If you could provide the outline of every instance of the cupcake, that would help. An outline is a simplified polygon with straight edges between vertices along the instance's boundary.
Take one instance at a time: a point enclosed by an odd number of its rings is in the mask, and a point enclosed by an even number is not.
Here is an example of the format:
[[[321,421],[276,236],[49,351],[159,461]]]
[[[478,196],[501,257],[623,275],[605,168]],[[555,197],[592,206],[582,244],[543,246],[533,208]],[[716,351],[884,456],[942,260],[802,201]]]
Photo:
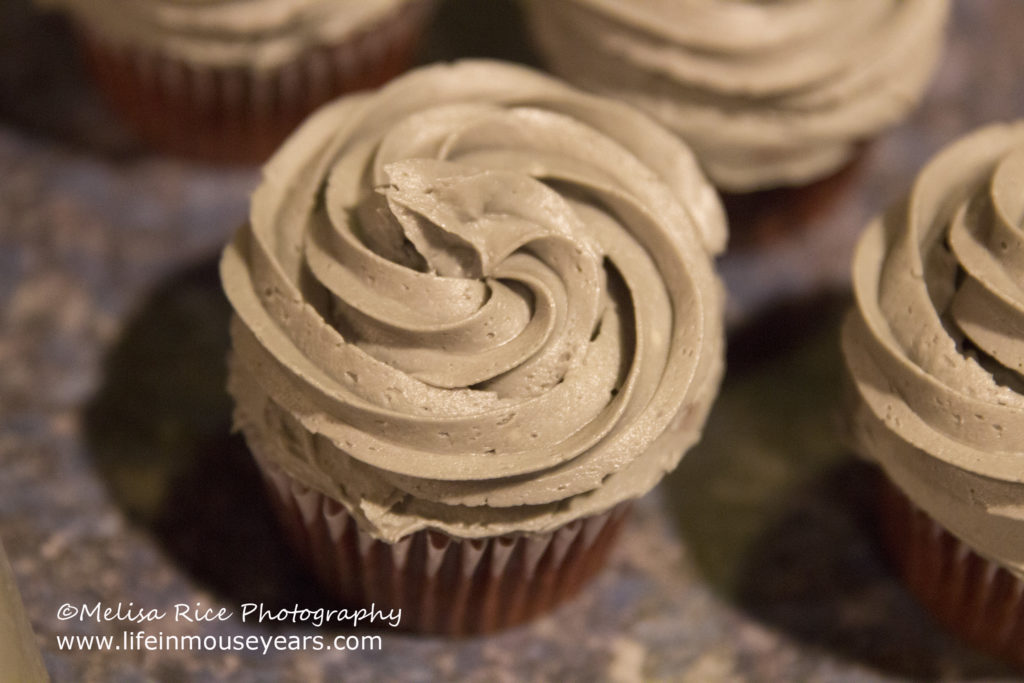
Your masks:
[[[627,106],[585,94],[525,67],[487,60],[421,67],[374,93],[344,97],[313,114],[273,157],[253,198],[250,219],[224,251],[220,274],[234,313],[228,387],[236,403],[235,420],[266,478],[289,535],[324,583],[343,601],[401,609],[404,628],[455,634],[487,632],[526,620],[574,594],[601,566],[630,501],[650,490],[698,438],[720,380],[723,362],[722,291],[711,261],[727,237],[720,205],[689,152],[675,137]]]
[[[554,72],[581,87],[627,101],[647,111],[690,144],[710,178],[720,188],[737,193],[807,183],[835,174],[874,135],[904,118],[921,97],[940,55],[949,4],[947,0],[786,0],[527,0],[528,14],[537,45]]]
[[[143,140],[163,152],[216,162],[262,162],[311,110],[342,93],[379,85],[408,67],[433,0],[110,0],[36,0],[40,5],[66,11],[74,20],[90,71],[104,96]]]
[[[2,545],[0,545],[0,660],[3,666],[4,676],[20,683],[41,683],[49,680],[39,652],[31,626],[26,616],[13,574]]]
[[[1024,666],[1024,361],[1024,192],[1024,121],[1010,125],[993,125],[967,136],[941,152],[922,171],[905,201],[869,226],[859,242],[852,265],[856,307],[844,324],[842,341],[853,397],[852,434],[859,452],[881,465],[886,481],[881,510],[884,537],[910,590],[946,625],[973,644]]]

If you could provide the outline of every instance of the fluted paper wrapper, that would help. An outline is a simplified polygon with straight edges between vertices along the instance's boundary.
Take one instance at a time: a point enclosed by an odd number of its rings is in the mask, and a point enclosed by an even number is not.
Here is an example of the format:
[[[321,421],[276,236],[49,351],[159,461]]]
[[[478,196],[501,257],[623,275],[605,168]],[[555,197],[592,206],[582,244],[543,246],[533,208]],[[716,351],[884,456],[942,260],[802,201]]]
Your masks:
[[[401,627],[413,631],[459,635],[486,633],[519,624],[547,611],[576,593],[603,565],[630,506],[625,502],[601,514],[571,522],[551,533],[462,540],[429,529],[414,533],[393,544],[383,542],[362,531],[341,504],[295,481],[278,468],[260,463],[273,503],[291,541],[322,582],[336,597],[348,604],[376,605],[380,609],[402,609]]]
[[[86,63],[104,97],[144,142],[165,153],[208,161],[227,163],[258,163],[264,161],[311,111],[341,94],[378,86],[409,67],[433,4],[431,0],[420,0],[403,5],[389,16],[336,45],[311,49],[283,66],[263,72],[243,67],[223,68],[198,66],[152,51],[111,43],[83,24],[78,27]]]
[[[885,479],[879,496],[883,539],[907,587],[941,624],[965,641],[980,649],[1024,667],[1024,582],[997,564],[981,557],[913,504],[895,485]]]

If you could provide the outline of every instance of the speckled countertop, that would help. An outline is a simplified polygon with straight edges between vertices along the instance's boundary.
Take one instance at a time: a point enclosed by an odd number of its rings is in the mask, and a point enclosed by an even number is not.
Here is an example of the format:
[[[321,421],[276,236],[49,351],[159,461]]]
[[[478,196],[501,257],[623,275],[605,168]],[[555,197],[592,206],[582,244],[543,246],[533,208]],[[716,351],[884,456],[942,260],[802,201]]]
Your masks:
[[[731,292],[729,372],[703,442],[637,510],[607,571],[577,600],[544,619],[496,637],[456,641],[383,632],[380,651],[223,653],[60,651],[57,635],[135,632],[212,635],[345,634],[340,629],[160,620],[145,625],[58,619],[60,605],[135,603],[135,608],[167,610],[179,602],[235,610],[246,601],[281,606],[327,604],[280,544],[243,443],[228,434],[229,405],[223,391],[226,306],[218,288],[213,259],[230,231],[243,220],[256,171],[209,168],[145,154],[87,89],[63,24],[34,15],[23,0],[0,0],[0,532],[47,667],[54,681],[528,680],[867,681],[913,678],[961,680],[1010,680],[1013,672],[954,643],[934,627],[892,577],[871,532],[872,471],[845,452],[837,437],[837,321],[848,300],[846,263],[860,225],[902,191],[923,161],[950,139],[985,122],[1024,115],[1024,1],[959,0],[946,60],[926,102],[907,124],[872,143],[839,194],[815,213],[787,216],[780,236],[778,218],[749,209],[721,266]],[[482,54],[531,61],[511,3],[458,0],[444,3],[422,59]]]

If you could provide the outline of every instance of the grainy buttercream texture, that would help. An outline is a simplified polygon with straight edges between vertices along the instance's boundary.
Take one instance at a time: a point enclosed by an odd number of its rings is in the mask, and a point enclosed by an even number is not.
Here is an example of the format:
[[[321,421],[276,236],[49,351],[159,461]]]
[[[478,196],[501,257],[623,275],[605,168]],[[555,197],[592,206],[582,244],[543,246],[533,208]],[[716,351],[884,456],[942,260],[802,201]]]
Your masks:
[[[949,146],[924,168],[904,203],[871,224],[861,239],[852,265],[857,306],[844,327],[843,348],[856,391],[855,437],[863,453],[876,460],[913,503],[983,556],[1024,577],[1024,315],[1024,123],[989,126]]]
[[[224,253],[220,272],[235,312],[230,388],[237,404],[236,421],[257,457],[345,505],[367,532],[390,541],[429,527],[463,538],[549,531],[575,519],[601,512],[651,489],[698,438],[722,370],[722,292],[710,256],[724,246],[725,228],[720,205],[686,147],[666,131],[626,106],[584,94],[524,67],[473,61],[423,68],[374,93],[344,98],[315,114],[270,162],[252,203],[251,220]]]
[[[692,146],[714,183],[727,189],[741,191],[808,182],[837,169],[853,155],[861,142],[904,118],[920,98],[939,58],[949,6],[947,0],[799,0],[777,1],[695,0],[532,0],[527,3],[535,38],[554,72],[587,89],[624,99],[642,108],[682,136]]]

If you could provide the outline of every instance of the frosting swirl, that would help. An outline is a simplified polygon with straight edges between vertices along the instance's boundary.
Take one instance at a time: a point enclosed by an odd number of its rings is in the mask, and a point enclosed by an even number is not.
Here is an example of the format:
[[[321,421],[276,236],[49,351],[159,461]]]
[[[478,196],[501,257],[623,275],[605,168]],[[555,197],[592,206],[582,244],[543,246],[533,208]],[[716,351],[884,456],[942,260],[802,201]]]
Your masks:
[[[219,67],[241,66],[256,70],[267,70],[286,64],[308,48],[333,44],[385,17],[408,0],[36,0],[40,5],[68,11],[92,30],[115,43],[146,48],[176,57],[188,63]]]
[[[924,168],[905,203],[870,225],[858,245],[852,268],[857,306],[844,325],[843,348],[856,391],[854,436],[862,453],[875,459],[915,504],[981,554],[1024,577],[1024,285],[1024,122],[987,127],[949,146]]]
[[[722,292],[709,255],[725,246],[722,210],[687,149],[677,139],[629,107],[584,94],[524,67],[480,60],[422,68],[376,92],[346,97],[311,116],[270,162],[252,203],[251,220],[224,252],[221,269],[225,289],[236,312],[229,389],[236,399],[236,420],[257,457],[344,504],[369,532],[390,542],[421,528],[436,528],[462,538],[548,530],[647,492],[697,439],[720,378],[722,362]]]
[[[903,118],[920,98],[941,52],[948,0],[760,0],[532,0],[528,4],[534,36],[555,72],[585,88],[625,99],[649,112],[691,144],[712,180],[721,187],[741,191],[810,181],[842,166],[862,141]]]

